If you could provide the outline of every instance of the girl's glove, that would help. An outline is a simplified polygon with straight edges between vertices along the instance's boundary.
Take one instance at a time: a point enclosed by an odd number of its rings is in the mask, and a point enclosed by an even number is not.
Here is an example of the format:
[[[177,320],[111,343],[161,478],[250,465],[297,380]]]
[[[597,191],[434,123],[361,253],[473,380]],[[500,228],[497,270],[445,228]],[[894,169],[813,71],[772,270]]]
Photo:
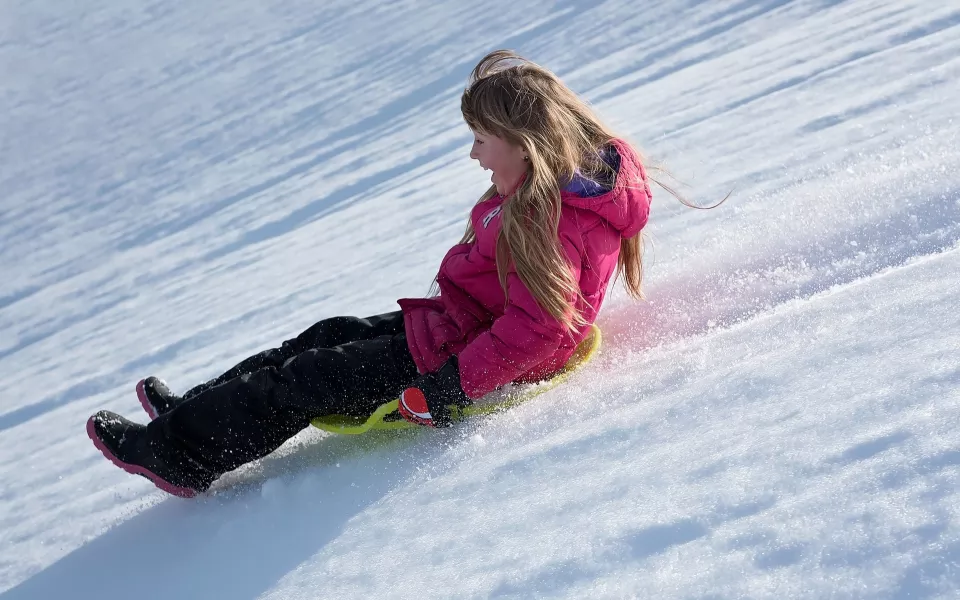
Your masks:
[[[415,424],[434,427],[448,427],[453,424],[451,407],[462,408],[473,403],[462,390],[457,357],[453,356],[436,372],[421,375],[405,390],[401,393],[399,400],[399,412],[402,417]]]

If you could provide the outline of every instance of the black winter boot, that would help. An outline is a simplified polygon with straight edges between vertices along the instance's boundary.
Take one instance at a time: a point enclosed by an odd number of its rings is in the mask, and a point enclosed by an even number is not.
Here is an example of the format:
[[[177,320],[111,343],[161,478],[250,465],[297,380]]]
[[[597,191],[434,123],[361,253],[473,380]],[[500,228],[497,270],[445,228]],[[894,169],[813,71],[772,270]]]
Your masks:
[[[109,411],[100,411],[88,419],[87,432],[94,444],[106,458],[127,472],[144,476],[161,489],[173,495],[188,498],[207,490],[216,478],[214,474],[184,456],[171,451],[161,444],[149,441],[146,427],[132,422],[117,414]]]
[[[184,399],[172,393],[164,382],[158,378],[152,376],[138,382],[136,387],[137,395],[140,402],[145,411],[149,416],[151,420],[156,419],[158,416],[168,412],[184,401]]]

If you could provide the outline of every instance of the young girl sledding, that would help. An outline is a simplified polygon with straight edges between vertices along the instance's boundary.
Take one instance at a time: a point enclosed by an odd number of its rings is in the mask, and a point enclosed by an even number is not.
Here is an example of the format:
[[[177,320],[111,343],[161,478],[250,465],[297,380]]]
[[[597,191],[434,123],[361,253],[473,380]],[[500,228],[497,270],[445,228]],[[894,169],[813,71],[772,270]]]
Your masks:
[[[562,368],[597,317],[610,281],[621,276],[632,296],[641,294],[641,229],[646,223],[652,195],[639,153],[601,124],[589,107],[548,70],[506,51],[495,51],[476,66],[461,100],[462,115],[475,137],[470,156],[492,174],[492,184],[472,210],[465,235],[443,258],[436,280],[439,296],[399,300],[400,311],[367,318],[339,317],[323,320],[282,345],[248,358],[225,373],[177,397],[153,376],[137,384],[138,397],[152,420],[146,427],[104,410],[90,417],[86,429],[105,457],[128,472],[143,475],[167,492],[187,498],[205,490],[222,474],[268,454],[319,417],[333,414],[367,416],[385,401],[400,397],[399,410],[404,419],[426,426],[448,426],[452,407],[462,407],[511,382],[544,379]]]

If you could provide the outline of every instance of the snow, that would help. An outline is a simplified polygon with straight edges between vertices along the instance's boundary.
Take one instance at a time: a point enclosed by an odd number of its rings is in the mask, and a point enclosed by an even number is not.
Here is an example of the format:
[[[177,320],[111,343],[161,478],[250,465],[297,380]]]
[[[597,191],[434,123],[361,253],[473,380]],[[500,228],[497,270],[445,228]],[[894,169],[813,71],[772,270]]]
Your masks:
[[[104,597],[104,589],[141,598],[491,597],[820,598],[960,598],[960,241],[960,12],[951,3],[911,0],[700,2],[393,2],[77,2],[9,3],[0,27],[0,421],[0,599]],[[687,184],[682,190],[702,206],[734,194],[716,210],[692,210],[656,190],[645,259],[646,303],[632,303],[618,287],[599,316],[606,346],[586,371],[524,406],[447,431],[339,438],[308,430],[270,457],[226,476],[209,495],[190,501],[172,498],[106,462],[84,435],[85,418],[102,407],[143,419],[132,384],[155,373],[180,391],[330,315],[394,311],[396,298],[423,296],[445,250],[459,238],[470,206],[485,188],[485,174],[468,160],[469,135],[459,116],[458,96],[474,63],[495,47],[511,47],[554,69],[612,125]]]

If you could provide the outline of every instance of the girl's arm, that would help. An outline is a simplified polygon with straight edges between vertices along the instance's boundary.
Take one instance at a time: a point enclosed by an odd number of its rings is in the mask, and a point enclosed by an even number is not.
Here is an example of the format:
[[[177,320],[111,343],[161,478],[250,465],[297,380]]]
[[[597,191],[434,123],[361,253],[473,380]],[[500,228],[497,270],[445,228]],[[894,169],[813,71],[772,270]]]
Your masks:
[[[540,307],[514,270],[508,274],[508,296],[504,315],[495,320],[490,330],[482,334],[469,344],[458,356],[461,385],[467,396],[473,399],[478,399],[490,392],[513,381],[547,359],[555,353],[567,331],[563,324]],[[572,241],[561,236],[561,244],[575,280],[579,281],[581,270],[581,257]]]

